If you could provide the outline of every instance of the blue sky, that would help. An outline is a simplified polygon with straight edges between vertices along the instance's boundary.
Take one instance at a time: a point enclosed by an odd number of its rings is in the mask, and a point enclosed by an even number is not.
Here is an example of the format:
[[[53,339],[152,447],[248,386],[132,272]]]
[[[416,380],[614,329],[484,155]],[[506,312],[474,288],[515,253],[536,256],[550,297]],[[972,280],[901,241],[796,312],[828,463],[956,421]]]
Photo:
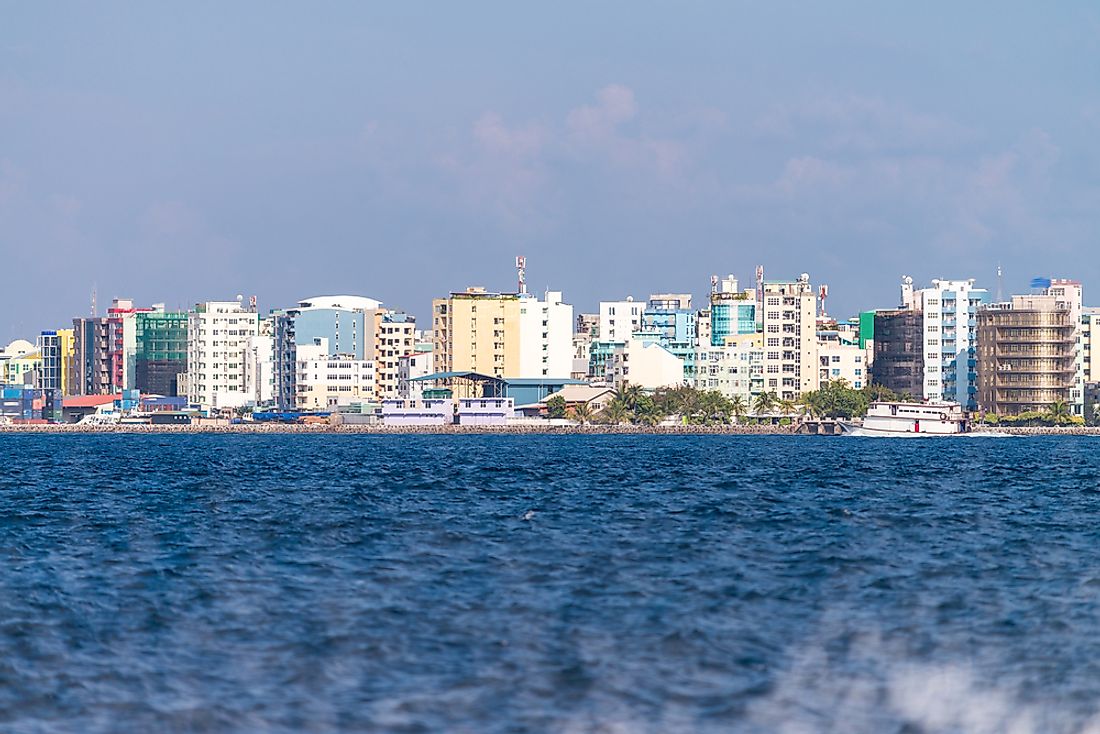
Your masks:
[[[103,305],[114,295],[184,307],[201,300],[256,294],[264,311],[319,293],[351,292],[375,297],[427,320],[431,298],[474,283],[504,290],[514,286],[513,255],[526,254],[531,289],[555,288],[586,311],[601,300],[660,291],[706,292],[710,274],[732,272],[747,282],[759,263],[771,279],[806,273],[831,287],[830,311],[837,315],[896,304],[898,278],[973,277],[994,289],[996,262],[1004,263],[1006,291],[1024,290],[1033,275],[1073,277],[1100,289],[1100,7],[1092,3],[1027,4],[773,3],[321,3],[9,3],[0,9],[0,341],[61,325],[86,312],[93,283]]]

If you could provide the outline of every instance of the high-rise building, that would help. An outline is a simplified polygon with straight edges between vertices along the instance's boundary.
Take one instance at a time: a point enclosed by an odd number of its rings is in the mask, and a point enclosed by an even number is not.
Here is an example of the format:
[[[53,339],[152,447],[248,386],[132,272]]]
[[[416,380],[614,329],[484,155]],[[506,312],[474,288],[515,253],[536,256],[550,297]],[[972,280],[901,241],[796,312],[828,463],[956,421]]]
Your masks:
[[[754,290],[738,291],[738,280],[731,274],[719,280],[716,275],[712,277],[712,288],[709,311],[710,318],[709,343],[714,346],[720,346],[727,343],[730,339],[757,332],[756,296]]]
[[[1075,349],[1075,371],[1074,384],[1070,394],[1069,402],[1074,415],[1084,415],[1084,389],[1085,379],[1084,348],[1082,332],[1083,298],[1082,284],[1078,281],[1067,279],[1051,279],[1044,292],[1054,297],[1069,310],[1071,319],[1075,327],[1074,333]]]
[[[924,379],[924,321],[922,312],[907,308],[894,310],[881,310],[874,313],[874,356],[872,366],[873,382],[889,389],[900,395],[907,395],[918,400],[923,399]]]
[[[643,315],[646,304],[634,301],[629,295],[625,300],[600,302],[598,341],[608,343],[623,343],[631,338],[635,332],[641,330]]]
[[[297,403],[296,377],[297,373],[297,351],[295,321],[298,311],[293,309],[284,311],[273,311],[271,315],[272,325],[272,355],[273,403],[278,410],[285,411],[295,410]]]
[[[1084,384],[1100,383],[1100,308],[1083,308],[1080,323],[1080,357],[1082,364],[1082,375]]]
[[[684,366],[684,378],[690,381],[694,379],[696,350],[697,314],[692,308],[692,298],[690,294],[652,294],[642,314],[641,332],[657,336],[659,343],[681,360]]]
[[[61,371],[61,387],[62,395],[73,395],[71,381],[72,369],[72,365],[74,357],[74,329],[58,329],[56,332],[58,338],[60,349]]]
[[[316,339],[325,338],[334,354],[352,355],[357,359],[365,359],[373,345],[373,327],[367,323],[369,313],[377,311],[381,306],[381,301],[361,296],[339,295],[335,296],[317,296],[300,301],[295,310],[295,336],[297,345],[314,345]]]
[[[559,291],[546,291],[542,300],[527,296],[520,300],[518,334],[520,345],[518,373],[506,375],[513,378],[568,377],[572,374],[574,352],[572,339],[573,331],[573,306],[563,303],[563,294]]]
[[[62,349],[61,340],[55,330],[42,331],[38,337],[36,346],[41,360],[37,372],[35,387],[40,390],[59,391],[63,388],[64,377],[62,366]]]
[[[119,389],[127,390],[136,388],[135,362],[134,357],[136,350],[136,318],[138,314],[159,311],[164,311],[164,304],[159,304],[151,308],[137,308],[131,299],[119,299],[115,298],[107,313],[107,317],[113,328],[110,329],[109,346],[112,369],[112,382]]]
[[[750,407],[755,397],[764,391],[763,361],[764,357],[763,338],[760,333],[729,335],[723,345],[715,346],[706,341],[700,341],[697,347],[696,366],[694,385],[699,390],[716,391],[731,399],[739,397],[746,408]]]
[[[924,381],[922,392],[925,399],[934,402],[946,401],[959,403],[964,409],[972,410],[977,407],[976,315],[979,308],[990,301],[988,290],[973,287],[975,280],[933,280],[930,288],[912,290],[912,280],[907,278],[902,284],[903,306],[921,312],[923,316],[923,347]]]
[[[816,293],[807,274],[803,274],[797,281],[765,281],[762,286],[762,320],[764,344],[764,389],[776,393],[780,400],[796,400],[800,395],[817,389],[819,376],[816,354]]]
[[[114,394],[122,389],[121,382],[114,381],[117,373],[121,378],[121,348],[116,352],[114,348],[115,343],[121,344],[120,321],[101,317],[84,317],[73,319],[73,335],[74,352],[70,373],[71,394],[84,396]]]
[[[1054,295],[1033,295],[1029,296],[1014,296],[1011,302],[991,304],[978,312],[978,404],[981,410],[1001,415],[1014,415],[1029,411],[1044,411],[1059,399],[1069,403],[1076,373],[1076,348],[1075,331],[1079,326],[1073,322],[1071,310],[1063,300]]]
[[[189,314],[188,329],[188,400],[206,409],[217,409],[242,407],[255,400],[246,387],[246,363],[250,338],[259,335],[259,317],[253,309],[246,310],[239,301],[199,303]]]
[[[374,333],[365,357],[373,363],[377,399],[382,400],[394,399],[398,397],[400,377],[400,358],[414,350],[417,338],[417,332],[415,318],[407,313],[382,309],[378,309],[368,313],[368,329]]]
[[[453,372],[470,371],[491,376],[500,377],[515,375],[519,370],[519,295],[486,291],[484,287],[470,287],[465,291],[452,293],[446,298],[433,300],[434,367],[439,372]]]
[[[132,323],[133,339],[132,347],[127,347],[127,372],[131,374],[125,386],[130,389],[138,389],[141,393],[176,397],[178,389],[178,376],[187,371],[188,341],[188,314],[184,312],[165,312],[162,306],[151,311],[136,313],[124,323],[124,331],[129,333]]]

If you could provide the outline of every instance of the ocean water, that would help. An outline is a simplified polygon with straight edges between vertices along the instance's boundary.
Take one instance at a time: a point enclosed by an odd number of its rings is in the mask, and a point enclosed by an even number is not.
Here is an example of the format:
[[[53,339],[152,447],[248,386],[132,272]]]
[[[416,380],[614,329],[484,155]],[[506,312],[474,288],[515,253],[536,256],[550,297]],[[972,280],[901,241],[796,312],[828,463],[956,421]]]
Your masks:
[[[761,436],[426,436],[0,435],[0,732],[605,732],[1100,733],[1100,439],[1073,437],[904,440]]]

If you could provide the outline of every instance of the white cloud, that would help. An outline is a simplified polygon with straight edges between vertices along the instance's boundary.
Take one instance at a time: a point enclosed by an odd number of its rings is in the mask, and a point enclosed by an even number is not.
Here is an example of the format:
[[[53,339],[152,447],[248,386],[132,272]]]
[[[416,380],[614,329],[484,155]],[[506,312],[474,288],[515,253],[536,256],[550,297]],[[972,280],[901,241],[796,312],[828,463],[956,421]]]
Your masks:
[[[598,104],[591,106],[581,106],[570,111],[566,118],[566,126],[570,133],[582,140],[600,140],[614,135],[619,125],[634,118],[637,113],[637,105],[633,91],[624,85],[612,84],[601,89],[597,94]]]
[[[507,126],[499,114],[492,112],[486,112],[476,122],[473,129],[474,137],[483,149],[493,154],[522,158],[527,158],[538,155],[546,142],[545,132],[537,125],[513,128]]]

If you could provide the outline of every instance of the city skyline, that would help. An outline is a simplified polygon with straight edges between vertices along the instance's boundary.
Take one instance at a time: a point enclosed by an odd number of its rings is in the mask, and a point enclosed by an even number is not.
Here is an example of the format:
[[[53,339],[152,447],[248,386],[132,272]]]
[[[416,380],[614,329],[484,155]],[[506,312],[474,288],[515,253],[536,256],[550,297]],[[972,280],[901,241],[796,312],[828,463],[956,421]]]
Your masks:
[[[1098,282],[1095,166],[1100,158],[1100,96],[1093,85],[1100,12],[1084,2],[1044,8],[952,8],[949,26],[935,9],[849,4],[843,9],[689,5],[668,9],[615,3],[598,6],[436,8],[430,16],[410,9],[331,5],[327,14],[262,5],[190,6],[186,12],[112,4],[69,8],[63,24],[33,5],[12,5],[0,36],[0,243],[9,277],[0,293],[0,332],[6,340],[55,326],[87,312],[93,283],[103,303],[116,296],[186,308],[200,301],[256,294],[264,308],[285,306],[316,293],[362,293],[426,319],[432,298],[472,285],[509,289],[513,255],[529,257],[531,290],[558,289],[583,312],[602,300],[669,290],[705,295],[709,275],[732,273],[747,282],[758,263],[781,279],[806,272],[831,287],[830,311],[840,315],[894,304],[897,278],[973,278],[993,292],[998,263],[1005,268],[1005,293],[1021,292],[1033,276],[1054,275]]]

